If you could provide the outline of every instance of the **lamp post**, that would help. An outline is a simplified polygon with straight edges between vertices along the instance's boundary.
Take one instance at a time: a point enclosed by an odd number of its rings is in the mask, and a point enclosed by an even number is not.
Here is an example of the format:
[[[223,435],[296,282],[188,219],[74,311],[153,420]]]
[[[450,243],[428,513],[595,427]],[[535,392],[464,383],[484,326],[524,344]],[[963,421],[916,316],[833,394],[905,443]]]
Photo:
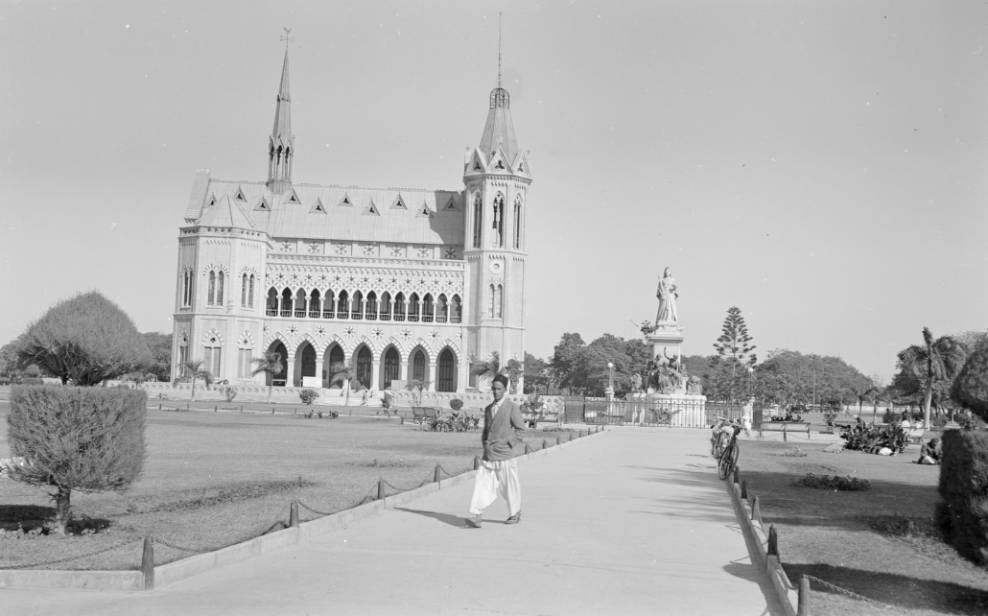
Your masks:
[[[608,401],[613,400],[614,394],[614,365],[611,361],[607,363],[608,373],[608,385],[605,391],[605,395]]]

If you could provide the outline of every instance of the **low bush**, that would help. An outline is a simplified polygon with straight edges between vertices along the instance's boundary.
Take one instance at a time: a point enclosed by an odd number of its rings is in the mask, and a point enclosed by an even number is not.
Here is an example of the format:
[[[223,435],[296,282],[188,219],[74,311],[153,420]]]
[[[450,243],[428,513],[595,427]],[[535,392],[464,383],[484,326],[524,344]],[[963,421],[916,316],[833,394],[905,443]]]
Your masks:
[[[299,395],[301,402],[307,405],[311,405],[319,396],[319,392],[315,391],[316,390],[305,388],[307,389],[302,389],[299,393]]]
[[[860,423],[842,428],[841,437],[845,442],[845,449],[864,451],[870,453],[876,453],[883,448],[889,448],[894,453],[902,453],[908,443],[908,435],[900,426],[896,425],[877,426]]]
[[[822,489],[838,491],[861,491],[870,489],[871,486],[870,481],[850,476],[826,475],[817,475],[810,473],[802,477],[794,480],[792,485],[816,489]]]
[[[442,415],[428,420],[428,425],[431,430],[443,432],[464,432],[479,428],[479,416],[476,417],[454,411],[448,415]]]
[[[449,401],[450,407],[453,411],[458,411],[462,409],[463,405],[463,400],[458,398],[454,398]]]
[[[227,402],[232,402],[236,397],[238,393],[237,389],[232,386],[228,386],[224,388],[223,393]]]
[[[980,431],[949,430],[942,433],[943,452],[938,488],[941,499],[937,504],[935,512],[936,523],[944,537],[961,555],[982,566],[988,565],[988,433]]]

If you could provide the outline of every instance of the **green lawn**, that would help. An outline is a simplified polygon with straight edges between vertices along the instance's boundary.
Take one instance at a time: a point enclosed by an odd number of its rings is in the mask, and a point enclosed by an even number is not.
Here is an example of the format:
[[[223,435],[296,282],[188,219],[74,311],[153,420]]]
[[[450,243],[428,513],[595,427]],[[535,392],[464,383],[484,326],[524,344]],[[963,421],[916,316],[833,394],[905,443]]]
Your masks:
[[[110,528],[93,535],[64,538],[10,533],[0,536],[0,568],[45,563],[122,545],[99,555],[31,568],[88,569],[133,569],[140,565],[141,538],[148,533],[176,546],[200,550],[222,547],[257,536],[277,522],[287,521],[290,502],[296,499],[318,512],[338,512],[376,494],[379,477],[401,490],[412,489],[433,478],[436,463],[452,476],[471,469],[474,455],[480,455],[480,432],[441,433],[419,430],[416,425],[374,415],[371,409],[334,419],[311,419],[291,414],[293,406],[274,406],[279,413],[270,415],[271,405],[261,405],[266,411],[252,413],[157,410],[157,400],[149,403],[146,460],[141,478],[125,493],[72,494],[74,516],[108,520]],[[45,490],[0,478],[0,523],[38,518],[38,506],[50,506]],[[0,402],[0,458],[9,456],[6,432],[7,402]],[[156,564],[187,556],[188,552],[156,546]],[[531,432],[525,437],[532,449],[542,448],[544,438],[554,445],[556,433]],[[303,521],[319,516],[303,507],[300,512]]]
[[[872,602],[858,600],[821,584],[813,584],[811,613],[815,616],[850,616],[894,613],[916,615],[949,614],[988,615],[988,575],[939,540],[932,521],[940,467],[913,464],[918,455],[918,446],[907,447],[906,454],[888,457],[849,451],[830,453],[822,451],[826,444],[795,436],[789,442],[750,440],[741,441],[740,469],[750,493],[759,496],[765,524],[774,523],[779,533],[779,552],[786,571],[795,582],[801,574],[811,575],[867,598]],[[820,475],[849,475],[871,481],[871,489],[864,491],[839,492],[794,486],[792,481],[809,473]]]

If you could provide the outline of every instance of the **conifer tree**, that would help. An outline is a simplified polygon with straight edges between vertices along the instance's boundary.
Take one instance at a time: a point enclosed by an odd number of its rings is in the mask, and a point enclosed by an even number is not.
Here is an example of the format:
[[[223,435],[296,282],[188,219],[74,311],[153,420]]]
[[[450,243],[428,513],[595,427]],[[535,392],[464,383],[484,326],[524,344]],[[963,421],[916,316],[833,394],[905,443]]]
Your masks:
[[[737,306],[731,306],[728,310],[722,328],[721,335],[713,345],[717,352],[713,367],[715,372],[713,375],[714,395],[734,402],[745,390],[744,381],[757,362],[752,336],[749,334],[745,320]]]

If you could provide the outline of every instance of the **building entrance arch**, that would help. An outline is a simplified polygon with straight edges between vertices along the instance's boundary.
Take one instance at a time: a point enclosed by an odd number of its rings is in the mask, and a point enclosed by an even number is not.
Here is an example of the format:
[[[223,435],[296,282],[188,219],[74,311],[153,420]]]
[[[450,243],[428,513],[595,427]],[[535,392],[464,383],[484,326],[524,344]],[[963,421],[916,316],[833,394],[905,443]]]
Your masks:
[[[268,353],[277,354],[281,365],[281,371],[276,374],[265,372],[265,385],[271,387],[271,386],[282,387],[286,386],[287,374],[287,350],[284,344],[279,340],[275,340],[268,348]]]

